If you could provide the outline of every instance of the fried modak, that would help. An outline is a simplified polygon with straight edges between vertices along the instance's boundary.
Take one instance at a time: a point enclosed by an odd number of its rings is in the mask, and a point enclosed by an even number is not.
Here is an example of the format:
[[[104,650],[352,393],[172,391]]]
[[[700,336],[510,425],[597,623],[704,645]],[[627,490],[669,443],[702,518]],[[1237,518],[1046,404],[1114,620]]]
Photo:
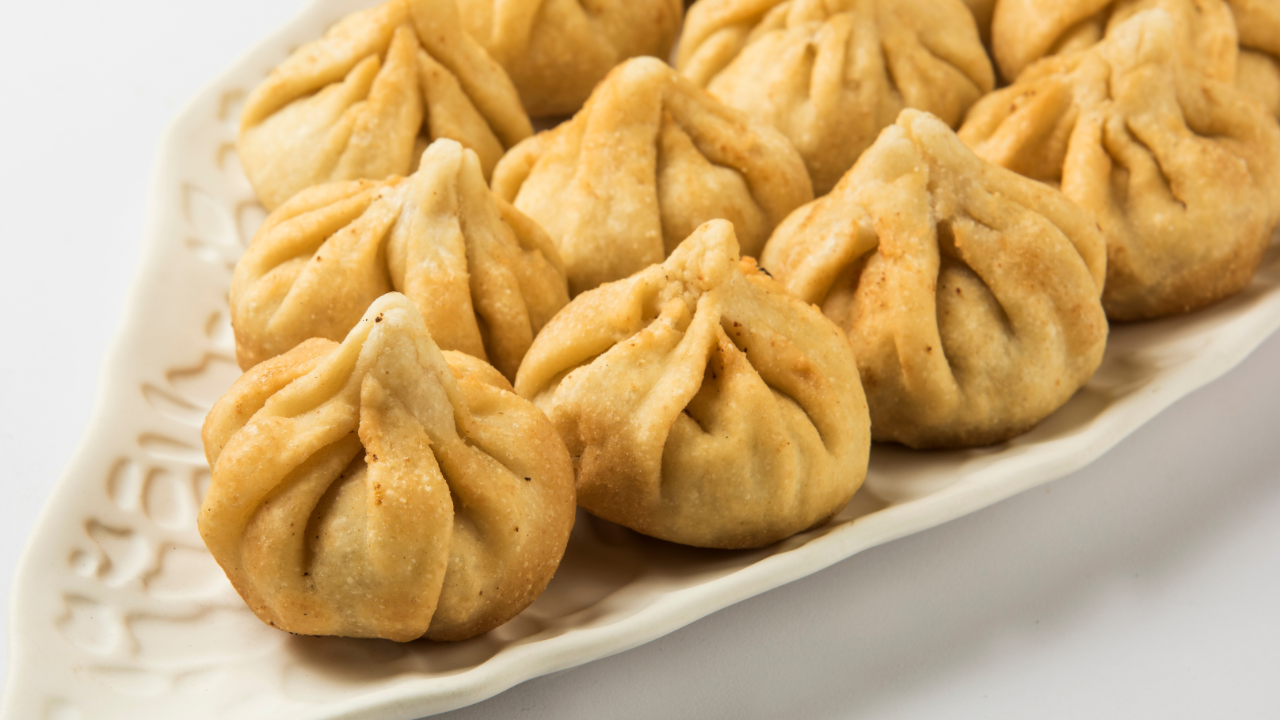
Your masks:
[[[543,413],[515,394],[498,371],[469,355],[438,350],[412,302],[391,293],[377,300],[341,343],[315,338],[248,371],[215,405],[204,423],[203,440],[212,478],[198,518],[201,537],[242,598],[263,622],[296,634],[396,639],[465,640],[508,621],[542,592],[561,560],[575,514],[572,466],[563,443]]]
[[[263,205],[272,211],[302,189],[326,182],[383,178],[411,173],[425,146],[437,138],[450,138],[477,152],[487,178],[504,152],[533,132],[513,83],[499,64],[465,31],[454,0],[389,0],[372,8],[348,16],[333,26],[324,36],[297,49],[249,94],[242,112],[237,149],[242,166]]]
[[[1108,258],[1104,305],[1112,320],[1141,320],[1192,311],[1242,290],[1258,267],[1280,215],[1280,124],[1260,102],[1186,64],[1179,22],[1163,10],[1147,10],[1110,29],[1105,40],[1085,50],[1046,58],[1024,71],[1017,82],[984,98],[971,111],[958,135],[982,158],[1032,178],[1054,184],[1095,218],[1107,243]]]
[[[579,295],[540,333],[517,374],[516,391],[546,411],[574,457],[579,504],[593,514],[655,537],[695,546],[731,548],[761,547],[828,521],[844,507],[866,476],[870,440],[867,409],[851,348],[842,331],[815,308],[790,296],[748,258],[740,258],[732,224],[718,219],[699,227],[661,264]]]
[[[496,0],[458,0],[464,26],[505,69],[512,79],[529,114],[535,117],[566,116],[579,110],[595,86],[616,65],[629,58],[640,56],[667,57],[679,33],[683,10],[683,0],[596,0],[588,5],[578,0],[536,0],[525,2],[500,2]]]
[[[779,130],[791,140],[803,156],[817,195],[827,194],[877,136],[906,107],[928,110],[953,126],[959,125],[969,107],[994,87],[994,73],[971,12],[961,0],[701,0],[692,7],[681,37],[677,68],[722,101]]]
[[[553,238],[565,265],[572,296],[659,263],[700,224],[715,218],[732,221],[744,254],[756,255],[771,231],[789,212],[813,198],[811,182],[799,153],[781,133],[716,100],[658,59],[637,57],[620,65],[597,87],[584,107],[572,120],[523,142],[502,159],[494,173],[493,190],[543,226]]]
[[[1091,377],[1102,358],[1109,327],[1100,302],[1106,262],[1104,243],[1091,217],[1056,189],[978,159],[937,117],[906,109],[894,125],[886,129],[832,193],[796,211],[773,233],[760,262],[791,294],[817,305],[849,335],[869,405],[874,439],[921,448],[954,448],[995,444],[1027,431],[1067,401]]]
[[[236,266],[229,296],[239,364],[245,369],[289,350],[310,337],[342,340],[376,298],[393,290],[404,293],[420,311],[435,341],[444,349],[462,351],[490,362],[512,379],[526,350],[541,327],[569,300],[564,270],[552,241],[538,225],[492,193],[485,184],[477,154],[450,140],[437,140],[424,153],[418,169],[411,177],[326,184],[303,191],[269,216]]]

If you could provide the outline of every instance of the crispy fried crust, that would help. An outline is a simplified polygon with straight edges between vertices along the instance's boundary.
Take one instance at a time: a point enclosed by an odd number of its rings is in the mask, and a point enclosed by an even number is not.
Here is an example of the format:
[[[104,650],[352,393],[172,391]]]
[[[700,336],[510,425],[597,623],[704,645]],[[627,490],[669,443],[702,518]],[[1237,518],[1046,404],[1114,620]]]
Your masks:
[[[851,350],[842,332],[814,308],[795,299],[739,254],[731,224],[720,219],[701,226],[662,264],[578,296],[535,339],[516,380],[517,391],[548,412],[574,457],[580,505],[596,515],[662,539],[698,546],[736,548],[764,546],[828,520],[842,509],[865,478],[869,447],[868,415]]]
[[[250,608],[266,623],[297,634],[416,639],[458,640],[473,636],[507,621],[531,602],[547,584],[563,554],[575,512],[572,467],[563,443],[543,414],[515,394],[497,372],[472,357],[437,349],[412,303],[399,294],[380,297],[341,344],[317,338],[248,371],[212,409],[202,432],[213,478],[199,515],[199,528],[206,545]]]
[[[864,155],[831,194],[793,213],[772,236],[760,261],[783,286],[803,300],[816,303],[850,336],[870,408],[874,438],[921,448],[962,447],[996,443],[1025,432],[1068,400],[1101,363],[1108,327],[1100,302],[1105,263],[1104,244],[1091,219],[1058,191],[978,159],[938,118],[907,109]]]
[[[1025,71],[1017,83],[990,95],[973,108],[959,135],[982,158],[1036,179],[1060,184],[1064,193],[1096,218],[1107,244],[1109,265],[1103,304],[1112,320],[1140,320],[1195,310],[1241,290],[1256,271],[1280,213],[1280,128],[1264,106],[1232,87],[1186,65],[1177,21],[1162,10],[1148,10],[1109,30],[1106,40],[1086,50],[1047,58]]]
[[[691,8],[681,39],[677,66],[685,75],[723,101],[780,130],[795,144],[806,162],[817,196],[828,193],[883,128],[891,124],[904,107],[927,110],[956,127],[970,106],[994,87],[994,74],[970,10],[959,0],[701,0]]]
[[[1236,75],[1237,49],[1237,29],[1228,0],[1001,0],[994,13],[992,32],[993,52],[1003,77],[1010,81],[1018,80],[1023,71],[1041,58],[1084,50],[1098,43],[1115,28],[1141,12],[1158,9],[1168,14],[1174,25],[1174,35],[1182,61],[1219,81],[1232,82]]]
[[[452,138],[478,153],[486,178],[505,150],[532,134],[532,127],[508,75],[463,29],[453,0],[390,0],[373,8],[350,15],[332,27],[324,37],[299,48],[250,93],[243,110],[237,147],[241,163],[263,205],[272,211],[301,190],[321,183],[365,178],[377,180],[410,173],[421,152],[422,139]]]
[[[521,143],[503,158],[494,174],[493,190],[547,229],[565,262],[571,296],[624,277],[660,261],[699,225],[717,217],[732,221],[746,255],[757,253],[773,227],[795,208],[813,198],[811,185],[801,157],[782,134],[723,104],[655,58],[635,58],[620,65],[596,88],[586,106],[570,121]]]
[[[535,117],[570,115],[580,109],[593,89],[614,66],[627,59],[647,55],[666,59],[679,32],[683,9],[683,0],[594,0],[590,4],[577,0],[532,0],[514,3],[497,0],[458,0],[464,27],[508,71],[528,112]]]
[[[375,299],[393,290],[406,294],[420,311],[435,341],[443,348],[465,352],[493,363],[510,379],[539,329],[569,300],[564,270],[553,244],[542,228],[486,188],[476,154],[450,140],[439,140],[427,149],[417,171],[409,178],[329,184],[305,190],[269,216],[235,269],[230,296],[239,363],[246,369],[315,336],[341,341]]]

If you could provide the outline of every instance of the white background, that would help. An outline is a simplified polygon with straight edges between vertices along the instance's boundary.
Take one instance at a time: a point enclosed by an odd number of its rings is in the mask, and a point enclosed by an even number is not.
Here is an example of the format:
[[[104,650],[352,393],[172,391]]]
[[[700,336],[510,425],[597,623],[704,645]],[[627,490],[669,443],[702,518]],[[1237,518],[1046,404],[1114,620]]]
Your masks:
[[[525,683],[486,702],[444,718],[760,718],[780,716],[930,718],[1280,718],[1280,336],[1223,379],[1181,401],[1084,471],[949,524],[864,553],[806,579],[724,610],[656,642],[608,659]],[[0,5],[0,458],[0,601],[5,611],[19,554],[39,512],[85,429],[109,343],[122,319],[124,295],[135,273],[150,178],[161,131],[200,87],[304,5],[300,0],[192,2],[5,2]]]

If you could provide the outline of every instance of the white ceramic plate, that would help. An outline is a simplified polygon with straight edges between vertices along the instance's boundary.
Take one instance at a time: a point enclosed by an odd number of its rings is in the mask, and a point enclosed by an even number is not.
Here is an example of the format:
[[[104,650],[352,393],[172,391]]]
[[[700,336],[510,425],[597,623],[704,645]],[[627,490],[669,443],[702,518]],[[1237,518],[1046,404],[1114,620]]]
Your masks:
[[[114,718],[414,718],[474,703],[530,678],[597,659],[647,642],[721,608],[822,569],[863,549],[945,522],[1081,468],[1171,403],[1229,370],[1280,325],[1280,254],[1270,253],[1253,285],[1238,297],[1191,317],[1114,329],[1104,365],[1087,388],[1032,433],[997,448],[951,453],[918,453],[876,446],[866,487],[835,522],[767,549],[747,552],[703,551],[653,541],[581,516],[564,563],[545,595],[513,622],[478,639],[451,645],[293,637],[267,628],[246,609],[204,549],[194,528],[196,509],[208,477],[198,433],[205,410],[236,377],[225,295],[232,265],[263,217],[233,153],[238,107],[249,88],[297,46],[368,0],[320,0],[195,99],[166,137],[152,195],[143,269],[110,358],[90,430],[39,521],[23,558],[11,602],[9,668],[2,713],[7,720]]]

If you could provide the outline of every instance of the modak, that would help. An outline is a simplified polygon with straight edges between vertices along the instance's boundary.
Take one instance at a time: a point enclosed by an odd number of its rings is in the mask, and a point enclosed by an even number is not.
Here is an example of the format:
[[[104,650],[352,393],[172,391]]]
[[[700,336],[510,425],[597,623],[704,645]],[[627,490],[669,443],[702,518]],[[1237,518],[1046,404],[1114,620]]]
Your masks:
[[[543,413],[515,394],[500,373],[477,358],[437,349],[412,302],[391,293],[377,300],[341,343],[315,338],[248,371],[215,405],[204,423],[203,442],[213,476],[197,520],[202,538],[242,598],[263,622],[296,634],[460,641],[508,621],[542,592],[562,559],[575,513],[572,467],[563,443]]]
[[[1053,183],[1094,217],[1108,245],[1107,277],[1103,303],[1111,320],[1142,320],[1195,310],[1243,289],[1258,267],[1280,215],[1280,124],[1260,102],[1186,64],[1179,22],[1161,9],[1143,11],[1109,30],[1103,41],[1085,50],[1048,57],[1024,71],[1017,82],[986,97],[972,109],[958,135],[982,158],[1032,178]]]
[[[455,0],[389,0],[373,8],[350,15],[333,26],[323,37],[296,50],[251,92],[242,111],[237,149],[240,161],[262,204],[271,211],[301,190],[320,183],[410,174],[425,145],[438,138],[451,138],[478,153],[486,178],[505,151],[533,132],[512,81],[498,63],[463,30]]]
[[[1104,243],[1090,216],[1055,189],[978,159],[937,117],[906,109],[894,125],[887,128],[832,193],[796,211],[775,231],[761,258],[762,266],[799,299],[816,304],[849,335],[868,400],[874,438],[920,448],[952,448],[995,444],[1027,431],[1068,400],[1089,379],[1101,361],[1109,328],[1100,302],[1106,262]]]
[[[656,58],[635,58],[620,65],[596,88],[584,108],[570,121],[521,143],[503,158],[494,173],[493,190],[543,226],[554,240],[565,264],[571,296],[624,277],[659,262],[704,221],[725,218],[733,223],[744,254],[755,256],[778,221],[813,197],[811,184],[801,156],[781,133],[718,101]]]
[[[544,410],[562,435],[574,460],[580,506],[598,516],[661,539],[703,547],[742,548],[763,546],[828,521],[844,507],[866,476],[870,440],[867,409],[850,345],[841,330],[810,305],[790,296],[748,258],[740,258],[732,224],[720,219],[701,226],[661,264],[579,295],[537,336],[515,381],[517,391]]]
[[[587,5],[579,0],[531,0],[524,2],[501,2],[497,0],[458,0],[464,27],[504,67],[512,79],[530,116],[567,116],[579,110],[595,86],[616,65],[629,58],[648,55],[666,59],[679,32],[683,9],[683,0],[596,0]]]
[[[450,140],[437,140],[426,151],[414,175],[377,182],[365,180],[322,185],[303,191],[269,216],[236,266],[229,295],[238,359],[244,370],[313,337],[342,340],[375,299],[393,290],[406,294],[420,311],[437,344],[446,349],[462,351],[490,362],[511,379],[537,331],[568,301],[564,271],[553,243],[538,225],[492,193],[484,183],[477,154]]]
[[[817,196],[828,193],[885,126],[889,126],[904,107],[927,110],[956,127],[970,106],[994,87],[994,73],[970,10],[959,0],[702,0],[693,6],[681,38],[677,68],[724,102],[781,131],[794,143],[806,162]]]

